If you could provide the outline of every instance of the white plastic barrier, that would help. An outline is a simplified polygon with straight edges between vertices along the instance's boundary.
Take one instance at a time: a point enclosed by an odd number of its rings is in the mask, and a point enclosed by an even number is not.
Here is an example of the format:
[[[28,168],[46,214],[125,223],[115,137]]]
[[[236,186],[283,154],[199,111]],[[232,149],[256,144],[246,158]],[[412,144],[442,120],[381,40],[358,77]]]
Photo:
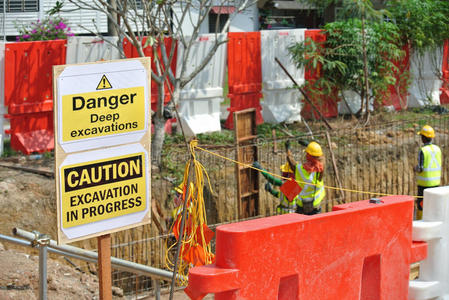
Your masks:
[[[424,190],[423,216],[422,220],[413,222],[413,241],[425,241],[428,245],[428,249],[427,258],[420,263],[419,275],[419,279],[410,281],[409,288],[409,299],[415,300],[432,299],[449,299],[449,201],[449,186],[439,187]]]
[[[183,128],[186,134],[190,136],[201,133],[219,131],[221,130],[220,119],[220,104],[223,100],[223,86],[225,70],[226,48],[226,44],[221,44],[210,61],[197,75],[197,76],[184,87],[180,94],[179,113]],[[184,50],[182,44],[178,42],[178,55],[177,68],[178,76],[181,69],[181,64],[187,59],[185,76],[191,73],[197,66],[201,64],[208,52],[214,45],[218,37],[218,41],[227,39],[225,35],[205,34],[199,36],[194,43],[188,58],[183,58]]]
[[[301,94],[297,89],[292,89],[293,83],[281,68],[275,60],[276,56],[279,60],[300,86],[304,83],[304,68],[298,69],[293,62],[287,48],[294,44],[304,40],[304,35],[305,29],[293,29],[291,30],[265,30],[261,31],[262,76],[264,100],[261,104],[263,109],[262,114],[265,122],[271,123],[290,122],[301,121],[300,113],[302,108],[300,100]]]
[[[412,79],[409,89],[408,105],[411,107],[421,107],[427,105],[439,105],[440,89],[442,82],[439,78],[442,66],[442,46],[431,53],[427,52],[423,55],[415,53],[411,54],[410,72]]]
[[[5,132],[4,133],[5,128],[4,121],[4,114],[6,113],[6,109],[4,103],[4,88],[5,76],[4,78],[5,70],[5,44],[4,42],[0,42],[0,157],[3,153]]]
[[[343,91],[346,102],[342,100],[338,102],[338,110],[339,114],[351,114],[349,113],[356,114],[361,108],[361,100],[360,96],[356,92],[347,90],[348,91]],[[373,100],[370,101],[369,110],[371,111],[375,110],[374,109],[373,104]]]
[[[88,62],[93,62],[103,60],[112,60],[120,58],[120,54],[116,47],[112,45],[117,43],[119,37],[104,37],[105,41],[95,37],[69,37],[67,42],[66,63],[68,64],[72,64]]]

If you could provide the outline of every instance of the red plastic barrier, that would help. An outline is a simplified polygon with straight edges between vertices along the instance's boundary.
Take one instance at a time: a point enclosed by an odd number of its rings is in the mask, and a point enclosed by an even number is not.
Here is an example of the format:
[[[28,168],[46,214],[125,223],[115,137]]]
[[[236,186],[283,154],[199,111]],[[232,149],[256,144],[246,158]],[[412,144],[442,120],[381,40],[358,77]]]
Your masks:
[[[442,82],[443,80],[442,87],[439,89],[441,90],[440,99],[440,104],[448,104],[449,102],[449,42],[447,39],[444,43],[443,53],[442,68]]]
[[[261,90],[262,77],[261,58],[261,53],[260,44],[261,46],[260,32],[232,32],[228,34],[228,78],[229,92],[228,97],[232,100],[229,109],[230,113],[225,123],[226,128],[232,129],[234,125],[233,122],[233,112],[249,108],[256,108],[256,123],[259,124],[263,123],[263,119],[261,113],[260,98],[262,97]]]
[[[337,104],[338,98],[338,92],[334,91],[329,95],[313,96],[313,92],[308,94],[310,99],[313,103],[319,110],[325,118],[329,118],[338,116],[338,108]],[[310,38],[316,42],[320,42],[322,43],[326,41],[326,36],[322,32],[322,30],[316,29],[311,30],[305,30],[305,39]],[[304,105],[300,115],[307,119],[311,119],[314,115],[314,118],[318,119],[320,118],[317,112],[313,110],[310,104],[304,101]],[[305,69],[305,81],[313,83],[316,80],[320,78],[321,66],[319,66],[314,70]]]
[[[256,300],[263,299],[351,300],[355,299],[372,300],[407,300],[408,294],[410,263],[426,255],[426,247],[424,243],[412,244],[413,196],[390,196],[381,198],[383,203],[376,204],[363,201],[337,206],[333,212],[310,216],[295,214],[289,214],[224,225],[217,228],[216,235],[216,264],[192,268],[189,273],[189,283],[185,291],[192,299],[198,300],[210,293],[215,293],[215,299],[252,299]]]
[[[256,124],[263,124],[263,118],[261,112],[262,108],[260,104],[260,99],[263,95],[259,92],[254,93],[240,94],[235,94],[230,97],[230,107],[227,109],[230,113],[225,123],[225,127],[229,129],[233,129],[234,127],[233,112],[240,111],[249,108],[256,108]]]
[[[382,104],[385,106],[393,105],[396,111],[399,111],[407,108],[407,100],[408,92],[406,87],[408,78],[405,78],[404,73],[409,72],[410,68],[410,49],[407,44],[403,49],[406,53],[404,58],[398,62],[394,62],[395,66],[398,67],[398,71],[395,72],[396,84],[389,87],[390,97],[384,97]]]
[[[52,66],[65,64],[66,58],[66,40],[56,40],[54,41],[42,41],[10,43],[6,44],[5,53],[5,104],[8,108],[7,118],[10,118],[11,147],[15,150],[28,154],[34,152],[44,152],[54,148],[53,139],[53,106],[52,83]]]
[[[124,52],[127,58],[134,58],[139,57],[138,53],[136,49],[129,40],[124,39],[123,46]],[[151,109],[156,112],[157,108],[158,90],[156,82],[153,79],[151,82]],[[174,88],[170,83],[170,88],[166,82],[164,89],[164,102],[165,104],[169,102],[171,98],[169,90]],[[144,55],[152,57],[152,70],[156,70],[156,67],[153,58],[154,57],[152,48],[153,47],[149,46],[144,49]],[[177,48],[175,44],[175,51],[173,59],[171,65],[171,69],[174,75],[176,73],[177,57]],[[164,39],[166,48],[168,52],[170,51],[173,39],[168,37]],[[158,57],[162,58],[161,57],[161,50],[158,46]],[[143,44],[145,44],[147,38],[145,37],[143,40]]]

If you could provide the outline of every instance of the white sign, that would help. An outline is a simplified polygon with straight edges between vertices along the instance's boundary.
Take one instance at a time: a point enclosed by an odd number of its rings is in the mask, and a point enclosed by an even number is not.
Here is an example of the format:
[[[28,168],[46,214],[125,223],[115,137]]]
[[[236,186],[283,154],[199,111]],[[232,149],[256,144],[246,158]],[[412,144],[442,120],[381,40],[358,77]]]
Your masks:
[[[54,66],[53,73],[54,95],[57,95],[54,103],[55,123],[55,152],[58,229],[58,243],[66,243],[110,233],[150,223],[151,219],[150,148],[151,131],[150,108],[150,57],[75,65]]]

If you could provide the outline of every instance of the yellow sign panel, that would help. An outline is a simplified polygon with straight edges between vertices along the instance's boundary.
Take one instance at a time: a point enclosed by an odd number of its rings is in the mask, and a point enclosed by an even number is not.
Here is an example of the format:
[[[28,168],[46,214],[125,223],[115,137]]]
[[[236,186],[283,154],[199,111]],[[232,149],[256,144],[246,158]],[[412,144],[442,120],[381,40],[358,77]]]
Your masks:
[[[145,153],[135,153],[127,155],[105,159],[65,166],[61,168],[62,188],[62,227],[67,228],[143,211],[146,209],[147,187],[146,188]]]
[[[108,136],[121,133],[127,133],[139,131],[145,129],[145,92],[144,87],[134,87],[129,88],[110,90],[103,90],[95,92],[67,95],[62,95],[62,141],[66,142],[99,137]]]

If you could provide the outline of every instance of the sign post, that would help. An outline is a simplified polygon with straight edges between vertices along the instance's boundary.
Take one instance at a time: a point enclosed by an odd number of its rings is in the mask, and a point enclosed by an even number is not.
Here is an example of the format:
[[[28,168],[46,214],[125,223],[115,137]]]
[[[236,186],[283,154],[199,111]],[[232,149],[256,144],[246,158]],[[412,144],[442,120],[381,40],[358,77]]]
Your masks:
[[[54,87],[55,163],[58,226],[58,243],[68,243],[97,236],[100,288],[100,299],[111,299],[111,264],[110,259],[111,233],[147,224],[151,222],[150,147],[151,131],[150,108],[150,58],[139,58],[74,65],[53,66]]]

